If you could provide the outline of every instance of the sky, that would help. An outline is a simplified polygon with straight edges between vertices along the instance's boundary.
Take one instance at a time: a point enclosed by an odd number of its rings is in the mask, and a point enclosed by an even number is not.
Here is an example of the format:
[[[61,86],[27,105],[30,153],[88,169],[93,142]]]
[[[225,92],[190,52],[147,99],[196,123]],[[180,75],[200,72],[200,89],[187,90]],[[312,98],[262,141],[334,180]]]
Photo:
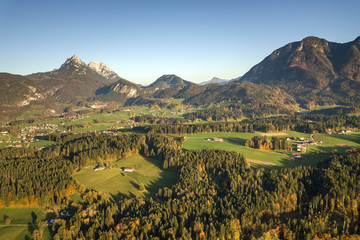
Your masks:
[[[60,67],[68,57],[77,54],[84,62],[97,61],[104,62],[120,76],[132,82],[148,85],[164,74],[175,74],[186,80],[198,83],[209,80],[214,76],[228,80],[241,76],[275,50],[291,42],[299,41],[308,36],[315,36],[339,43],[350,42],[360,35],[360,0],[337,1],[327,0],[298,1],[288,0],[239,0],[235,1],[193,0],[119,0],[115,1],[47,0],[0,0],[0,71],[24,75],[36,72],[46,72]]]

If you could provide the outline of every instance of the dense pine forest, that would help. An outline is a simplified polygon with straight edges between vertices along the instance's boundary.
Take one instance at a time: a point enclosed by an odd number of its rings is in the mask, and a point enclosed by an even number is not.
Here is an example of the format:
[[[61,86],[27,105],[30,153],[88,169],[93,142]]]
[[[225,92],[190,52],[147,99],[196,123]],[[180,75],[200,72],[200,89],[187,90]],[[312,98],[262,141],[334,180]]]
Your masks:
[[[50,231],[55,239],[169,239],[309,239],[342,236],[347,239],[360,232],[359,204],[360,196],[360,153],[356,151],[349,151],[345,154],[334,154],[316,167],[301,167],[277,170],[254,169],[249,166],[242,154],[218,150],[182,151],[181,138],[172,138],[150,132],[176,133],[206,131],[236,131],[243,132],[261,129],[302,129],[306,131],[320,131],[328,128],[359,127],[359,118],[345,117],[322,117],[306,116],[248,120],[238,123],[220,123],[192,125],[170,125],[145,127],[146,134],[125,134],[117,136],[100,135],[93,133],[84,134],[50,135],[49,140],[55,141],[57,145],[38,151],[31,149],[7,149],[0,151],[1,206],[31,206],[57,204],[71,213],[71,217],[56,220]],[[162,161],[164,168],[172,169],[181,173],[177,183],[171,187],[159,189],[155,197],[147,199],[139,198],[122,198],[115,201],[104,194],[84,189],[71,175],[93,161],[102,166],[109,166],[112,160],[121,158],[130,152],[136,152],[144,156],[154,157]],[[77,203],[69,200],[68,195],[76,191],[82,195],[82,203]],[[34,230],[34,237],[42,236]],[[282,147],[281,140],[273,138],[279,142]]]

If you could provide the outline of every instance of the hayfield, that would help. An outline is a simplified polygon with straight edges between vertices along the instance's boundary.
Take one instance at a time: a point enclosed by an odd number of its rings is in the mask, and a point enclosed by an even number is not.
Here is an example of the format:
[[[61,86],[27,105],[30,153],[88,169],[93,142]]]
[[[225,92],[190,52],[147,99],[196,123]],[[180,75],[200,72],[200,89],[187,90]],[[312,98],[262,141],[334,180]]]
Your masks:
[[[133,156],[112,162],[113,167],[100,171],[94,171],[93,166],[79,171],[74,176],[79,182],[89,189],[91,189],[106,193],[110,195],[115,199],[122,196],[127,197],[136,196],[147,197],[154,196],[160,188],[173,185],[178,180],[178,173],[173,171],[163,170],[162,168],[162,164],[159,160],[151,158],[145,158],[138,154],[131,155]],[[120,167],[127,167],[134,168],[134,172],[123,173]],[[146,190],[142,191],[139,188],[140,184],[144,184]]]

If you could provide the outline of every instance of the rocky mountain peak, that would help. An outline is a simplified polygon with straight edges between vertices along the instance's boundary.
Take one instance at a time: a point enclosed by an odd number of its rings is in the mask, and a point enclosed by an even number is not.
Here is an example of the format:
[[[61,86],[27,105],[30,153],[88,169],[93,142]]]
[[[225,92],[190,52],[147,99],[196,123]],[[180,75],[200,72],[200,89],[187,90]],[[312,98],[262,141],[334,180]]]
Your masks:
[[[88,65],[89,69],[90,68],[102,76],[113,82],[119,81],[121,78],[110,68],[104,63],[96,61],[91,61]]]
[[[111,69],[109,68],[108,68],[106,64],[98,61],[92,61],[87,65],[94,70],[98,71],[102,71],[106,69]]]
[[[61,68],[72,65],[75,66],[86,65],[76,54],[71,57],[67,58],[67,59],[64,64],[62,64],[60,68]]]

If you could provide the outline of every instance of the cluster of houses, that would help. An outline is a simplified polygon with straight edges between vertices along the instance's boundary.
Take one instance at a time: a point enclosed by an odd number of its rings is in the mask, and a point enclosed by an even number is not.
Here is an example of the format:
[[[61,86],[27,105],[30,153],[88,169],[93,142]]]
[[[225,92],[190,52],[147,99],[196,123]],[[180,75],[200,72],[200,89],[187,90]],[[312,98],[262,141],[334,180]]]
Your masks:
[[[133,168],[127,167],[123,167],[120,169],[124,172],[133,172],[134,170]],[[104,166],[98,166],[94,168],[94,171],[101,171],[106,169],[106,167]]]
[[[28,126],[21,129],[19,137],[23,140],[20,141],[23,143],[29,143],[37,141],[39,141],[39,139],[38,138],[34,138],[37,136],[44,136],[45,134],[46,133],[40,134],[42,133],[37,133],[37,131],[42,130],[50,130],[49,133],[51,133],[57,131],[59,126],[56,124],[41,124],[43,125],[35,126]]]
[[[103,130],[105,131],[101,131],[100,134],[105,135],[110,135],[114,136],[117,135],[115,132],[111,131]]]
[[[328,131],[327,134],[330,135],[335,134],[342,135],[347,133],[351,133],[351,131],[349,130],[343,130],[341,131],[336,132]]]
[[[57,130],[59,126],[56,124],[41,124],[43,125],[35,126],[31,126],[33,125],[26,127],[22,128],[21,131],[22,132],[34,133],[35,131],[40,130]]]
[[[172,112],[169,114],[174,115],[180,115],[185,113],[186,111],[187,110],[183,109],[178,112]]]

